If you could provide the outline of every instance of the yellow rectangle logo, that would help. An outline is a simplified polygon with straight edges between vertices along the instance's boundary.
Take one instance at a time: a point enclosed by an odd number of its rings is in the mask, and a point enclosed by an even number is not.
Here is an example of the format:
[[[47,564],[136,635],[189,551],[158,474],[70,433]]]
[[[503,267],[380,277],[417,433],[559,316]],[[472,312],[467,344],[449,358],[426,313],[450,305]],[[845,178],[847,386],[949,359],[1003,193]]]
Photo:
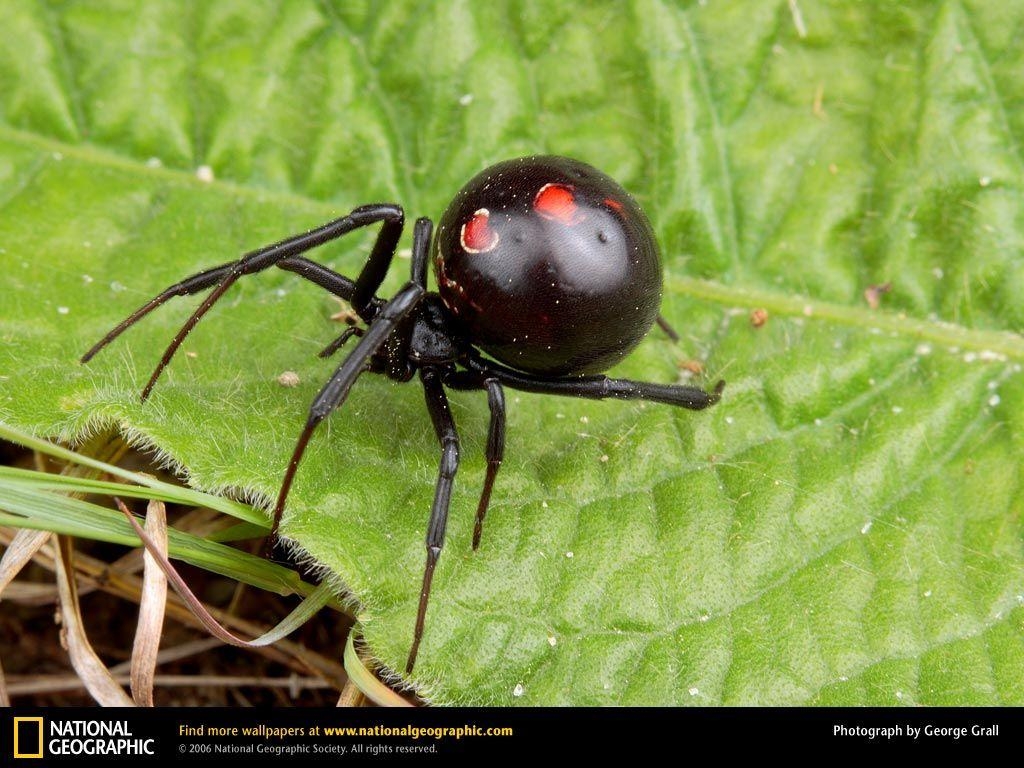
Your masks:
[[[42,758],[44,738],[43,733],[43,717],[13,717],[14,734],[13,739],[13,758]],[[22,738],[22,724],[28,724],[33,722],[36,726],[37,738]],[[30,735],[31,728],[25,726],[26,736]],[[33,751],[21,751],[24,750],[35,750]]]

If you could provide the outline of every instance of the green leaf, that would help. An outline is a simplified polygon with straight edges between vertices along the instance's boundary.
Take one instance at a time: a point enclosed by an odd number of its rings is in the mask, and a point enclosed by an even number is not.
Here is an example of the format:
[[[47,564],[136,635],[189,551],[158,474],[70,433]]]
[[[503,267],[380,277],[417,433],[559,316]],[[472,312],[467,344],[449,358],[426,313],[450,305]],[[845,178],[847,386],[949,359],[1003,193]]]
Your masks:
[[[720,406],[697,415],[656,405],[583,402],[509,392],[508,446],[480,551],[469,547],[488,415],[484,398],[471,392],[452,395],[464,456],[414,682],[438,704],[1024,704],[1024,497],[1020,477],[1024,440],[1024,162],[1024,7],[997,1],[836,4],[806,0],[717,4],[373,3],[70,3],[53,6],[13,0],[0,7],[0,420],[41,435],[75,440],[110,424],[180,465],[198,488],[273,499],[310,401],[335,364],[315,355],[339,330],[328,320],[337,304],[294,276],[274,271],[243,279],[199,325],[144,406],[137,395],[165,346],[198,299],[178,299],[150,316],[86,367],[75,361],[103,332],[155,293],[184,276],[372,201],[395,200],[412,216],[437,216],[463,182],[491,161],[551,151],[590,161],[618,179],[644,203],[663,245],[667,277],[663,313],[684,335],[678,347],[656,332],[614,374],[670,383],[688,358],[729,382]],[[438,453],[418,388],[367,376],[315,437],[290,499],[285,531],[356,597],[369,648],[393,669],[401,669],[410,644]],[[322,247],[313,255],[348,275],[360,269],[372,235]],[[382,294],[402,284],[407,260],[399,258]],[[876,310],[864,300],[865,289],[887,283]],[[761,329],[747,321],[755,307],[769,312]],[[294,389],[276,383],[290,369],[302,380]]]

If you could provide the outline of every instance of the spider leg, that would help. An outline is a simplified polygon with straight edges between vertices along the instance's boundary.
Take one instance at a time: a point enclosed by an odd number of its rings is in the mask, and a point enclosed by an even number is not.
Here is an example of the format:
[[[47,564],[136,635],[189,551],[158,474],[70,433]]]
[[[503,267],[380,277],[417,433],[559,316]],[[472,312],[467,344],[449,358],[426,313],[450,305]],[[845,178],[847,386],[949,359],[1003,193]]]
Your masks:
[[[276,266],[281,269],[290,271],[311,282],[323,288],[343,300],[349,301],[354,293],[355,281],[305,257],[299,256],[294,256],[280,260]],[[378,304],[382,307],[383,301],[377,299]]]
[[[417,220],[414,226],[414,237],[411,276],[412,281],[426,290],[426,269],[432,232],[432,222],[425,217]],[[348,298],[332,288],[331,284],[339,279],[354,285],[351,281],[314,262],[302,259],[309,264],[303,266],[303,275],[343,298]],[[318,354],[323,358],[329,357],[339,350],[353,335],[360,337],[365,333],[362,328],[354,326],[347,329]],[[410,334],[402,334],[396,341],[396,353],[390,357],[404,365],[407,360],[408,347],[411,340]],[[384,303],[374,296],[370,301],[380,306],[370,306],[374,315]],[[324,274],[313,273],[306,274],[307,269],[315,269]],[[285,266],[283,261],[279,266]],[[403,378],[399,373],[398,378]]]
[[[472,550],[477,550],[481,541],[483,523],[488,509],[494,483],[503,458],[505,442],[505,433],[506,413],[504,392],[501,382],[495,378],[480,379],[472,374],[466,377],[465,372],[457,371],[449,375],[444,383],[454,389],[466,390],[483,388],[487,390],[490,420],[485,451],[487,467],[483,490],[478,504],[472,542]]]
[[[492,489],[503,458],[505,439],[505,421],[506,417],[503,387],[497,379],[489,378],[484,382],[488,392],[488,402],[491,416],[490,421],[485,456],[488,464],[482,493],[478,506],[475,523],[472,544],[474,550],[478,549],[481,540],[483,523],[489,505]]]
[[[343,347],[352,336],[362,337],[365,333],[363,329],[357,326],[350,326],[320,352],[318,356],[322,358],[326,358],[330,357]]]
[[[365,370],[370,359],[386,341],[396,327],[417,305],[426,291],[420,286],[410,281],[381,309],[364,333],[358,344],[333,373],[311,404],[307,421],[300,435],[285,474],[275,507],[267,547],[268,552],[273,550],[285,503],[297,469],[312,434],[319,423],[333,410],[344,402],[356,380]]]
[[[418,286],[426,293],[426,275],[433,225],[430,219],[421,216],[414,224],[410,278],[410,283]],[[386,373],[389,377],[401,381],[407,381],[412,377],[414,369],[410,361],[410,350],[412,342],[413,326],[410,322],[400,332],[394,335],[388,351]]]
[[[725,385],[724,381],[719,381],[711,392],[697,387],[681,385],[669,385],[610,378],[603,375],[572,378],[544,378],[518,372],[495,362],[470,357],[464,362],[469,369],[484,378],[492,377],[509,387],[523,391],[593,399],[615,398],[628,400],[639,399],[687,408],[693,410],[702,410],[718,402]]]
[[[373,298],[386,276],[391,264],[401,234],[404,219],[400,217],[395,221],[385,220],[377,240],[368,258],[356,280],[350,302],[354,311],[366,322],[370,322],[374,317],[376,310],[372,302]]]
[[[420,375],[424,388],[426,402],[441,449],[441,455],[438,478],[426,538],[426,561],[420,595],[413,640],[406,666],[406,673],[411,673],[415,663],[423,632],[434,572],[443,547],[453,481],[459,465],[459,440],[454,420],[439,376],[435,368],[428,367],[420,369]]]
[[[169,287],[135,311],[110,331],[98,342],[84,354],[80,360],[83,364],[88,362],[100,351],[122,333],[152,311],[173,297],[193,294],[210,287],[221,281],[230,271],[235,262],[230,262],[195,274]]]
[[[668,336],[671,341],[676,342],[680,341],[680,336],[662,315],[658,314],[656,321],[658,326]]]
[[[398,205],[375,204],[356,208],[347,215],[302,234],[291,237],[248,253],[236,261],[198,273],[168,288],[124,320],[83,356],[82,362],[86,362],[129,327],[151,311],[174,296],[190,294],[215,286],[210,294],[188,319],[172,340],[142,392],[141,399],[145,401],[162,372],[188,334],[202,317],[239,277],[266,269],[361,227],[380,222],[382,226],[370,258],[377,265],[390,262],[390,255],[385,259],[381,254],[389,250],[393,252],[400,236],[405,216]],[[357,293],[361,300],[361,316],[372,318],[378,306],[365,294],[372,281],[366,277],[369,263],[352,286],[353,301]],[[308,264],[292,262],[285,267],[305,267],[307,279],[324,278],[325,272],[309,269]],[[338,290],[347,290],[343,282],[333,281]],[[376,265],[370,272],[375,278],[377,269]],[[303,275],[302,269],[291,269]]]
[[[146,315],[173,297],[191,295],[217,284],[230,272],[236,260],[193,275],[169,287],[134,312],[109,332],[81,358],[81,363],[86,363],[108,344]],[[354,281],[326,267],[301,256],[294,256],[282,260],[276,265],[282,269],[294,272],[345,300],[351,299],[355,285]],[[381,300],[375,299],[379,306],[384,305]]]

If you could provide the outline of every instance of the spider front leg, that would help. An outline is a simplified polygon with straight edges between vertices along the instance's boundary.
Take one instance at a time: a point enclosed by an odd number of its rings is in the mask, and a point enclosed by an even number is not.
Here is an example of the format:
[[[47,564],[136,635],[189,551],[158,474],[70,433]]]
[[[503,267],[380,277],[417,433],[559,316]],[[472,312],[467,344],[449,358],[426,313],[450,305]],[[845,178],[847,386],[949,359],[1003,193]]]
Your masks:
[[[141,399],[146,400],[158,378],[188,334],[212,306],[242,275],[255,273],[278,264],[315,282],[328,281],[334,291],[349,292],[344,298],[352,301],[360,316],[369,322],[380,307],[373,299],[373,293],[379,286],[401,234],[404,218],[403,210],[397,205],[375,204],[356,208],[346,216],[336,219],[310,231],[248,253],[236,261],[197,273],[169,287],[130,315],[107,334],[83,356],[82,363],[87,362],[104,347],[147,314],[175,296],[191,295],[211,287],[215,288],[186,321],[168,346],[142,392]],[[358,279],[353,283],[338,275],[337,280],[329,278],[329,270],[318,269],[306,260],[297,258],[300,254],[357,229],[375,223],[383,223],[373,250]]]
[[[420,286],[410,281],[380,310],[355,347],[334,372],[311,404],[307,421],[300,435],[285,474],[274,509],[271,529],[266,547],[268,552],[273,550],[287,497],[308,442],[319,423],[344,402],[359,376],[364,372],[371,357],[378,351],[398,325],[417,305],[426,291]]]
[[[422,583],[413,640],[406,666],[406,674],[411,673],[414,666],[423,632],[434,572],[444,544],[452,487],[459,464],[459,440],[454,419],[437,370],[429,367],[420,370],[427,405],[436,434],[441,446],[441,456],[437,483],[426,538],[426,561]]]
[[[308,442],[319,423],[344,402],[356,380],[365,370],[373,357],[390,338],[396,346],[396,364],[407,365],[407,353],[412,327],[398,329],[402,322],[415,308],[425,294],[425,267],[429,252],[433,224],[429,219],[421,218],[416,221],[413,234],[413,250],[410,281],[383,306],[374,296],[363,308],[372,308],[373,312],[367,328],[354,333],[360,337],[360,341],[325,384],[311,404],[307,421],[300,435],[285,474],[274,509],[272,523],[265,549],[268,554],[274,550],[287,497]],[[390,264],[390,254],[383,256],[372,256],[357,281],[356,286],[368,274],[376,281],[383,260]],[[327,347],[323,353],[333,353],[349,337],[343,333],[341,338]]]

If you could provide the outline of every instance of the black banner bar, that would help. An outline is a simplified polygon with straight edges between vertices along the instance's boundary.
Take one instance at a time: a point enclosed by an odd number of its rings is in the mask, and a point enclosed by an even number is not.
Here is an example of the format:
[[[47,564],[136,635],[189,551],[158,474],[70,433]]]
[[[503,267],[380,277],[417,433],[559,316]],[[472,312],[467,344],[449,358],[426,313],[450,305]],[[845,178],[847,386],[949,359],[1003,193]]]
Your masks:
[[[396,759],[429,761],[460,756],[509,758],[580,759],[640,758],[675,753],[680,757],[733,755],[751,748],[792,746],[840,749],[935,746],[994,747],[1016,754],[1024,739],[1024,710],[999,708],[955,709],[403,709],[358,708],[255,710],[204,708],[169,709],[7,708],[0,723],[0,765],[28,765],[143,764],[169,761],[273,763],[298,758],[306,762],[348,760],[389,762]]]

